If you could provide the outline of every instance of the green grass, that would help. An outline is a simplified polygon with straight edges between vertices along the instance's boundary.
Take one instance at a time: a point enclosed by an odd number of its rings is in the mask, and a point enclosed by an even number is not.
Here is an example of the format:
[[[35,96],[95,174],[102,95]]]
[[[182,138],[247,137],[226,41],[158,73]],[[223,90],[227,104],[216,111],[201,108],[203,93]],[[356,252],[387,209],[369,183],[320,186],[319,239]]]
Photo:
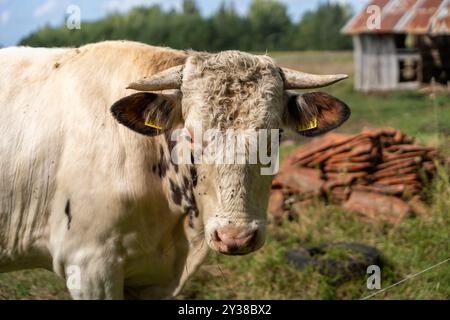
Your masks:
[[[334,284],[333,280],[311,269],[300,271],[287,263],[285,256],[287,250],[301,245],[343,241],[363,243],[377,248],[382,252],[383,265],[381,269],[382,289],[450,257],[450,184],[448,175],[443,172],[430,188],[431,202],[430,219],[409,218],[397,226],[380,223],[371,224],[363,222],[357,215],[348,213],[338,208],[319,204],[309,208],[302,208],[297,221],[285,221],[282,226],[270,225],[266,244],[259,252],[243,257],[227,257],[212,253],[206,263],[193,278],[183,292],[182,297],[193,299],[360,299],[374,293],[366,288],[367,277],[361,277],[339,285]],[[422,274],[374,297],[378,299],[450,299],[450,262]]]
[[[44,270],[26,270],[10,273],[0,274],[0,300],[3,299],[71,299],[66,290],[64,281],[54,274]]]
[[[382,289],[450,257],[450,185],[448,173],[441,169],[439,178],[426,190],[430,206],[429,219],[411,217],[395,226],[383,223],[367,224],[357,215],[348,213],[339,208],[318,203],[308,208],[297,208],[298,218],[291,222],[285,221],[282,226],[269,225],[266,245],[259,251],[247,256],[231,257],[212,254],[182,292],[181,298],[200,299],[359,299],[374,292],[366,289],[366,277],[361,277],[337,286],[332,280],[311,269],[300,271],[288,264],[285,258],[286,251],[300,245],[342,241],[363,243],[377,247],[383,255],[382,280]],[[390,126],[402,130],[409,135],[416,137],[418,142],[439,147],[444,154],[450,155],[450,98],[448,94],[440,94],[435,97],[415,91],[408,91],[366,95],[353,90],[353,83],[351,78],[324,90],[344,101],[352,108],[352,117],[338,131],[357,134],[363,127]],[[35,270],[0,274],[0,299],[64,299],[68,297],[63,281],[47,271]],[[378,299],[450,299],[450,262],[422,274],[374,297]],[[308,72],[323,73],[347,73],[352,75],[352,55],[348,52],[326,53],[316,52],[288,52],[273,54],[282,65]],[[283,159],[297,145],[283,146],[281,154]]]
[[[445,151],[450,147],[449,143],[450,131],[450,98],[449,94],[441,94],[434,96],[424,93],[416,91],[402,91],[380,94],[363,94],[353,90],[351,78],[348,81],[325,90],[334,95],[348,104],[352,110],[352,114],[349,120],[341,129],[341,131],[354,133],[366,126],[388,126],[400,129],[407,134],[417,138],[417,142],[438,147]]]
[[[230,257],[212,253],[204,264],[188,283],[179,298],[196,299],[359,299],[374,293],[366,288],[366,277],[360,277],[339,285],[334,284],[333,280],[311,269],[299,271],[287,262],[285,256],[288,249],[309,244],[319,244],[325,242],[358,242],[373,246],[381,251],[383,259],[382,274],[382,289],[450,257],[450,183],[448,174],[441,170],[440,176],[429,188],[430,213],[428,219],[410,218],[395,226],[382,223],[369,224],[360,219],[357,215],[348,213],[337,207],[323,205],[319,203],[310,208],[298,208],[298,218],[292,222],[284,221],[282,227],[271,222],[268,229],[267,242],[261,250],[247,256]],[[46,271],[37,270],[0,274],[0,299],[68,299],[63,280]],[[378,299],[450,299],[450,262],[422,274],[374,297]]]
[[[302,53],[289,52],[272,54],[279,64],[307,72],[323,74],[328,73],[344,73],[349,74],[350,78],[327,88],[316,89],[311,91],[325,91],[337,97],[348,104],[352,111],[351,118],[337,131],[349,133],[357,133],[365,127],[373,127],[388,126],[403,130],[406,134],[416,137],[417,142],[438,147],[444,152],[450,155],[450,93],[442,93],[433,95],[416,90],[410,91],[400,91],[366,94],[353,90],[353,69],[352,54],[348,52],[306,52]]]

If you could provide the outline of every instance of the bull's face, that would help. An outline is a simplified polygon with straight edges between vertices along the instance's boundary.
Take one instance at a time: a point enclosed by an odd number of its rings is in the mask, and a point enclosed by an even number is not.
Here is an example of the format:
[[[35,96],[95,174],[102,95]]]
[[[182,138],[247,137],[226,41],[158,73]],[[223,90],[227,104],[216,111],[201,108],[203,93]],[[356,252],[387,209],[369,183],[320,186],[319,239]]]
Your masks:
[[[301,134],[311,136],[325,132],[337,127],[348,118],[350,112],[347,106],[336,98],[323,93],[296,94],[285,90],[312,88],[328,85],[347,77],[343,75],[316,76],[278,67],[270,57],[258,56],[236,51],[227,51],[215,54],[193,53],[188,57],[184,65],[171,68],[155,75],[130,84],[129,88],[141,91],[151,91],[159,93],[139,93],[122,99],[113,106],[113,114],[119,121],[135,131],[149,135],[155,135],[182,125],[190,137],[189,160],[193,158],[197,176],[194,192],[196,204],[202,218],[206,242],[212,249],[225,254],[246,254],[261,247],[265,238],[266,211],[271,181],[273,177],[268,169],[275,166],[274,159],[279,136],[277,130],[285,127],[290,128]],[[261,147],[265,156],[272,160],[268,163],[261,160]],[[206,152],[209,158],[205,158],[205,150],[211,151],[211,144],[216,148],[214,152]]]

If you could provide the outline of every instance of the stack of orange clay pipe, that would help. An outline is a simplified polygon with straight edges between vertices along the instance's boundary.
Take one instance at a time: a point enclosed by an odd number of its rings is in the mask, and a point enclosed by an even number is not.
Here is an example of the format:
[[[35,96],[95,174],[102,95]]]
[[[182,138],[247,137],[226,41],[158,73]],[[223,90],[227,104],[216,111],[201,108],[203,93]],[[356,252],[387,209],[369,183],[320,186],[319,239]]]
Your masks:
[[[435,148],[415,144],[413,139],[393,128],[365,129],[362,133],[353,136],[333,133],[317,138],[295,150],[285,161],[279,172],[273,181],[271,193],[270,210],[276,219],[280,219],[287,213],[295,202],[298,207],[306,207],[315,199],[322,199],[327,202],[341,205],[348,211],[358,213],[369,219],[385,220],[394,223],[411,214],[425,215],[427,210],[421,198],[423,187],[435,175],[437,162],[443,162]]]

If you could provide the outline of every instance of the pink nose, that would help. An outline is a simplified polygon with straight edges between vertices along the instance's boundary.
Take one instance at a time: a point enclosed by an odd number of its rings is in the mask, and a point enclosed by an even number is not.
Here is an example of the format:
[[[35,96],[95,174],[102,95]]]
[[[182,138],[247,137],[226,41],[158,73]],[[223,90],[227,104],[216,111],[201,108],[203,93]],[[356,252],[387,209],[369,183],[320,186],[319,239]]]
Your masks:
[[[225,227],[216,230],[213,237],[213,241],[219,252],[226,254],[235,255],[244,254],[248,253],[254,249],[256,243],[257,235],[257,230],[246,230],[238,229],[234,227]]]

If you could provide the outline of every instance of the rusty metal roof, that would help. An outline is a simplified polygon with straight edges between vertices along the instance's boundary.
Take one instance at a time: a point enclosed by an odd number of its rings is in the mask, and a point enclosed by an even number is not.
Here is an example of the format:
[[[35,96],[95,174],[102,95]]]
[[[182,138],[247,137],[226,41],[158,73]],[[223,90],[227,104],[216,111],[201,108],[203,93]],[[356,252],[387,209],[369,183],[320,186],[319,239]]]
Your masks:
[[[343,27],[342,32],[346,34],[371,33],[404,33],[421,34],[444,35],[450,35],[450,0],[372,0],[354,17]],[[379,28],[373,28],[374,24],[373,14],[376,7],[380,9],[380,23]]]

